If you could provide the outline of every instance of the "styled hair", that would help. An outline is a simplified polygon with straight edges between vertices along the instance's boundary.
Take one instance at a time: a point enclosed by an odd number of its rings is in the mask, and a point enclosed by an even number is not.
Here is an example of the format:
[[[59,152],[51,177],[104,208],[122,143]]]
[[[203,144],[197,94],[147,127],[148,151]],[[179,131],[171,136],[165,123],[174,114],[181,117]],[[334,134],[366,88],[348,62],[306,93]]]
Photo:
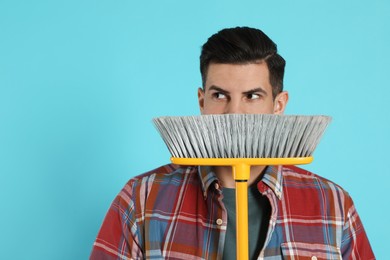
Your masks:
[[[202,47],[200,58],[200,69],[202,77],[203,90],[205,87],[209,65],[213,63],[218,64],[248,64],[262,62],[264,61],[267,65],[269,72],[269,79],[272,89],[273,98],[283,90],[283,79],[284,75],[285,61],[277,52],[277,45],[264,33],[258,29],[246,27],[237,27],[233,28],[226,28],[211,36]]]

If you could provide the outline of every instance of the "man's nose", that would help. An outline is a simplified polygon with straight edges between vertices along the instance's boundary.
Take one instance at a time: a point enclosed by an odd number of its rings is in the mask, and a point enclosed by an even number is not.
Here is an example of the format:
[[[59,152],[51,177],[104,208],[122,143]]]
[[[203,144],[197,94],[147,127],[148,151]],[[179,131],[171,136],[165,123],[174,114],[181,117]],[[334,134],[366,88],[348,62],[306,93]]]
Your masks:
[[[241,114],[245,113],[244,104],[243,105],[240,99],[232,99],[227,103],[224,114]]]

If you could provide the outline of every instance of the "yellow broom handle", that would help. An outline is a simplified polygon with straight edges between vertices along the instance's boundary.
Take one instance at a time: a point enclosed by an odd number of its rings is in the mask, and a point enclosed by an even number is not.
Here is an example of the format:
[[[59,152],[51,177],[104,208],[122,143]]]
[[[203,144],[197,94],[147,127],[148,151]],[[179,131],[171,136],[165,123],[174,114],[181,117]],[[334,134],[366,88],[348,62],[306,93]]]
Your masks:
[[[242,260],[247,260],[249,257],[249,252],[248,229],[248,186],[247,182],[250,176],[250,165],[243,163],[239,163],[232,166],[233,172],[233,176],[235,180],[236,194],[236,241],[237,245],[236,252],[237,259]]]

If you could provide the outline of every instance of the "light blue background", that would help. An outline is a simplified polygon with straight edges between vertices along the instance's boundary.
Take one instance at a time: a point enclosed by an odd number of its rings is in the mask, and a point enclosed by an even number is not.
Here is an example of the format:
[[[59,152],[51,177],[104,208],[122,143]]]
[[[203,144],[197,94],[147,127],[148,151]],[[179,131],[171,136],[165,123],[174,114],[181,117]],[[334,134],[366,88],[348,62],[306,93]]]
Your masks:
[[[0,0],[0,259],[86,259],[110,203],[129,178],[169,162],[169,154],[151,122],[152,117],[164,115],[183,115],[198,114],[196,91],[201,84],[198,61],[201,46],[209,36],[224,27],[246,25],[261,28],[278,44],[280,52],[287,61],[285,85],[290,94],[288,114],[327,114],[334,119],[315,154],[315,161],[305,167],[341,185],[352,195],[378,259],[386,259],[385,245],[389,240],[389,192],[390,174],[388,164],[389,126],[390,2],[383,0],[366,1],[346,0],[316,1],[132,1],[128,0],[102,1],[48,1]]]

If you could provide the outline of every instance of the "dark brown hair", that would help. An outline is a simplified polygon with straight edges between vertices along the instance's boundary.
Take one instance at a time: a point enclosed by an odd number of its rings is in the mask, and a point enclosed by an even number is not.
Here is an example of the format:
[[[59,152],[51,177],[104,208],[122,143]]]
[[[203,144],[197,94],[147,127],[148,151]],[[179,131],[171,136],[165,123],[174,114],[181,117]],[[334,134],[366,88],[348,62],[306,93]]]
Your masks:
[[[200,66],[203,88],[205,88],[205,83],[207,76],[208,68],[211,63],[230,64],[244,64],[255,63],[264,61],[266,63],[269,70],[270,83],[272,86],[273,97],[275,98],[277,94],[283,91],[283,79],[284,75],[285,61],[277,52],[277,45],[264,33],[258,29],[246,27],[237,27],[224,29],[213,35],[212,35],[202,47],[200,58]]]

